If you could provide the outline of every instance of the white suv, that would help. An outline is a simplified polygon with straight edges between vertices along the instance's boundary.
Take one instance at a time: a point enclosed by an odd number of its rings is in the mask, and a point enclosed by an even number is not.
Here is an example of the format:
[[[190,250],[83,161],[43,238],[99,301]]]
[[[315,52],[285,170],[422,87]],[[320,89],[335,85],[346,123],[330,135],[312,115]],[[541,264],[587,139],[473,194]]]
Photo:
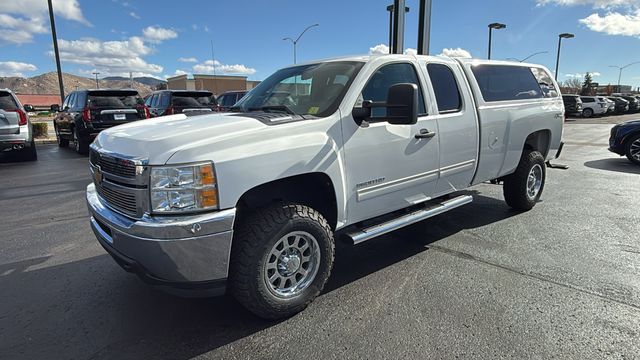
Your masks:
[[[582,104],[583,102],[582,109],[583,107],[582,114],[583,117],[591,117],[595,115],[601,115],[607,113],[608,104],[603,100],[599,97],[589,96],[581,96]]]

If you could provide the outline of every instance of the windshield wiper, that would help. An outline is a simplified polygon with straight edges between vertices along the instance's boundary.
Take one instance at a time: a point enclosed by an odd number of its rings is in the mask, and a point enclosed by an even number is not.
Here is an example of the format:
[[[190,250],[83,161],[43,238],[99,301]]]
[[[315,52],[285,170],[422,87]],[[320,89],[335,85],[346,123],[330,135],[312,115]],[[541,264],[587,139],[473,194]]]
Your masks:
[[[254,107],[247,109],[250,111],[256,111],[260,110],[266,112],[283,112],[291,115],[295,115],[295,111],[294,113],[290,108],[285,105],[266,105],[268,106]]]

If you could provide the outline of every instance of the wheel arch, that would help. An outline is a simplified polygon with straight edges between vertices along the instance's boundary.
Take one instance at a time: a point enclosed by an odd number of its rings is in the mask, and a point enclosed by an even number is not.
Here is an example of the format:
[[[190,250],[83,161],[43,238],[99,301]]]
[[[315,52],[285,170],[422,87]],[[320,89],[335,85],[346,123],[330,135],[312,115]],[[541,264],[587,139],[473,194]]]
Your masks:
[[[244,192],[237,202],[236,207],[238,212],[238,216],[242,216],[251,210],[264,207],[275,202],[294,202],[312,207],[323,215],[333,230],[336,229],[338,218],[338,209],[336,193],[332,180],[326,173],[320,172],[313,172],[287,177],[258,185]]]

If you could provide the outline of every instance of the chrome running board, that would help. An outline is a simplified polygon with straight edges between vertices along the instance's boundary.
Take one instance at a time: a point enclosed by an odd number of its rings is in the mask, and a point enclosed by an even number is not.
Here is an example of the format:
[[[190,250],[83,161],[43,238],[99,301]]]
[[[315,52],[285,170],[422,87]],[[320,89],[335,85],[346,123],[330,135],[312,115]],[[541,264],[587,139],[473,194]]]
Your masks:
[[[402,215],[394,219],[386,221],[376,225],[354,231],[345,235],[352,240],[354,246],[358,244],[376,237],[415,223],[440,214],[469,203],[473,201],[472,195],[462,195],[455,198],[431,205],[419,210],[414,211],[408,214]]]

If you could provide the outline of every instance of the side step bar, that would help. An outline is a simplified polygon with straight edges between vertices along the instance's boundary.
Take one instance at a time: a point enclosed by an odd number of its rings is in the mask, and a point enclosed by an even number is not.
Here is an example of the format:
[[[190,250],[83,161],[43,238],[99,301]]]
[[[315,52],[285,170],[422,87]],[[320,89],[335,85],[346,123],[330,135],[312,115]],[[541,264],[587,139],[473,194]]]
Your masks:
[[[346,234],[353,242],[354,246],[358,244],[376,237],[390,232],[423,220],[443,213],[453,209],[472,202],[473,198],[469,195],[462,195],[455,198],[444,201],[441,203],[432,205],[427,207],[382,223]]]

